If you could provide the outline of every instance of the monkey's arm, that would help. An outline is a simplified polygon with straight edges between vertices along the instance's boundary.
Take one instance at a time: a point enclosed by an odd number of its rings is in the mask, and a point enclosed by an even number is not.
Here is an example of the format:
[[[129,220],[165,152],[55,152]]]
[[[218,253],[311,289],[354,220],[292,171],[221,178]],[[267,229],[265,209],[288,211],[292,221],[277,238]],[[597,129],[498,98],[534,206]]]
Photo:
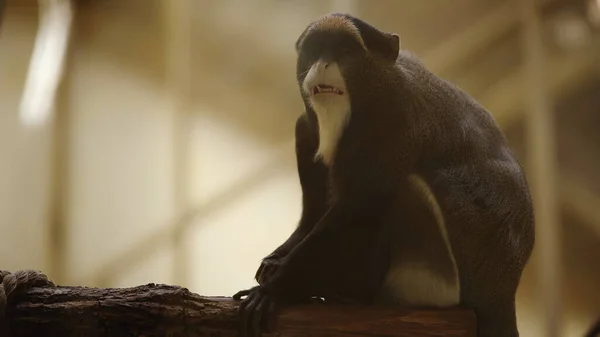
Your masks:
[[[242,336],[254,336],[258,335],[263,317],[280,305],[294,302],[312,296],[348,299],[365,303],[372,301],[386,273],[389,261],[389,245],[385,241],[389,239],[383,220],[388,208],[393,202],[402,179],[397,177],[405,177],[413,165],[414,159],[405,157],[414,152],[403,149],[395,149],[391,155],[374,152],[357,155],[357,147],[347,143],[346,148],[341,148],[337,157],[339,173],[333,175],[336,188],[336,196],[332,201],[331,207],[314,228],[283,260],[281,264],[270,279],[262,285],[236,294],[234,298],[248,295],[239,307],[242,318]],[[356,142],[364,141],[365,137],[357,137]]]
[[[388,245],[383,242],[385,235],[381,221],[387,201],[382,197],[378,206],[362,206],[358,203],[335,203],[315,227],[285,258],[269,280],[261,285],[234,295],[235,300],[247,295],[240,306],[241,324],[240,336],[260,336],[260,332],[266,322],[262,317],[269,317],[282,305],[293,304],[314,296],[323,297],[327,300],[349,300],[367,304],[372,301],[387,269],[388,259],[386,252]],[[369,202],[361,197],[360,201]]]
[[[367,207],[361,207],[358,200],[347,203],[343,201],[336,202],[305,238],[287,255],[279,269],[264,286],[265,292],[298,298],[313,296],[319,296],[327,299],[340,298],[368,303],[377,288],[386,263],[385,245],[381,241],[385,236],[382,219],[386,206],[390,204],[386,197],[373,197],[369,199],[361,199],[367,204],[378,198],[380,203]]]
[[[307,116],[303,114],[297,120],[295,128],[296,150],[297,168],[302,191],[302,204],[303,206],[301,218],[297,227],[288,239],[263,260],[255,275],[255,278],[259,284],[264,284],[277,268],[281,261],[313,228],[326,211],[328,207],[328,171],[325,165],[320,161],[315,161],[314,157],[318,147],[318,136],[314,127],[312,129]]]

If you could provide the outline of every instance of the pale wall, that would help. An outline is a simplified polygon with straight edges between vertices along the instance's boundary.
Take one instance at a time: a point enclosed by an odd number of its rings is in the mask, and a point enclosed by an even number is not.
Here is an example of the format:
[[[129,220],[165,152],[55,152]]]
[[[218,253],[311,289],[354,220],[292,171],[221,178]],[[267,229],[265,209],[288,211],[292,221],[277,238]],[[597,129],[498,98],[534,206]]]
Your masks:
[[[152,233],[174,223],[172,199],[173,178],[172,155],[172,114],[160,88],[153,87],[91,53],[73,63],[70,102],[72,121],[72,154],[69,220],[69,261],[70,279],[87,278],[103,265],[131,246],[139,244]],[[198,106],[191,141],[191,181],[190,192],[193,205],[211,204],[219,195],[256,174],[263,175],[253,189],[241,189],[230,204],[226,203],[220,207],[212,206],[205,218],[197,219],[186,235],[186,244],[190,250],[190,289],[206,294],[227,294],[252,284],[251,275],[262,257],[289,233],[297,221],[300,211],[299,187],[293,164],[293,148],[291,143],[271,147],[247,137],[240,130],[232,130],[226,124],[203,117],[202,108]],[[116,278],[116,284],[123,286],[151,282],[173,283],[170,270],[171,258],[167,236],[163,245],[158,246],[156,254],[147,261],[140,261],[142,266],[132,274]],[[282,161],[279,154],[282,145],[288,158]]]

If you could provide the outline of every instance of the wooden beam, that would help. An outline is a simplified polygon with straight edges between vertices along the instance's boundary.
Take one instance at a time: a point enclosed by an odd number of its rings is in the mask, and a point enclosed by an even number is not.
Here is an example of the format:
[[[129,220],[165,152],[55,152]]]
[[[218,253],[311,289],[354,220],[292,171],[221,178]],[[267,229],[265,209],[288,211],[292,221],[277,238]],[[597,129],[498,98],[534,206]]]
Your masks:
[[[560,181],[561,200],[567,211],[571,212],[581,220],[583,224],[587,226],[600,237],[600,197],[585,186],[578,182],[574,179],[567,176],[561,176]]]
[[[104,336],[119,337],[124,336],[219,337],[237,337],[238,323],[236,311],[239,302],[225,297],[203,297],[190,292],[185,288],[163,285],[149,284],[131,288],[97,288],[75,287],[34,288],[18,299],[17,303],[8,309],[7,315],[10,328],[9,337],[73,337],[78,336],[97,337]],[[311,304],[284,308],[279,312],[273,323],[273,332],[262,336],[295,337],[323,337],[327,336],[348,337],[366,336],[411,337],[439,336],[458,337],[476,337],[476,320],[473,310],[458,308],[427,310],[357,306],[341,306],[321,304]]]
[[[527,134],[530,146],[528,179],[530,184],[534,202],[536,222],[536,248],[540,255],[540,263],[538,279],[540,284],[540,307],[543,311],[542,335],[549,337],[555,337],[562,336],[561,258],[561,244],[560,217],[558,199],[556,145],[555,128],[552,110],[552,106],[547,89],[545,47],[543,43],[542,27],[538,4],[536,0],[522,0],[521,5],[523,32],[524,70],[525,80],[522,89],[525,93],[527,98]]]
[[[452,37],[428,51],[423,58],[423,62],[436,73],[442,73],[448,70],[467,57],[477,52],[490,45],[491,42],[505,34],[519,23],[518,16],[514,15],[515,0],[501,2],[480,19],[462,31],[455,34]]]
[[[436,73],[444,72],[466,57],[489,46],[491,41],[505,34],[519,23],[519,19],[515,12],[515,7],[521,2],[514,0],[501,2],[488,13],[465,29],[456,33],[449,39],[443,43],[435,46],[423,56],[424,63]],[[271,30],[271,26],[262,24],[257,26],[264,31],[255,31],[251,34],[244,35],[244,39],[252,41],[249,45],[258,45],[265,46],[257,52],[264,52],[264,55],[256,55],[257,59],[268,59],[272,69],[271,58],[287,58],[293,56],[294,52],[289,43],[280,43],[278,38],[266,41],[263,37]],[[350,0],[330,0],[333,8],[351,13],[355,15],[359,15],[356,11],[357,6]],[[292,13],[286,13],[282,7],[281,12],[276,15],[282,17],[298,17]],[[545,6],[550,0],[541,0],[540,3]],[[236,30],[236,25],[222,28]],[[436,10],[436,6],[431,6],[431,10]],[[289,10],[296,10],[294,6]],[[269,43],[268,47],[264,43]]]
[[[499,124],[503,127],[507,127],[524,117],[525,107],[527,100],[526,91],[522,89],[522,83],[526,82],[527,72],[522,68],[520,68],[509,74],[499,81],[478,98],[481,103],[492,113]],[[592,76],[597,76],[598,56],[600,53],[600,48],[595,48],[581,53],[571,54],[558,54],[549,56],[544,63],[546,88],[551,95],[558,93]]]

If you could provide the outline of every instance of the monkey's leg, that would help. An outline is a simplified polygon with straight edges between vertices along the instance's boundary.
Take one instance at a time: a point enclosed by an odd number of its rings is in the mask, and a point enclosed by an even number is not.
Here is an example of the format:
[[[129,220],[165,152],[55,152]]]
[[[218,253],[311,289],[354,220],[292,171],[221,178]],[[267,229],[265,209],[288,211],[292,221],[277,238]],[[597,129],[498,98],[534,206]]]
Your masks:
[[[460,301],[460,286],[458,270],[447,234],[445,218],[435,195],[426,182],[420,177],[412,174],[408,179],[408,186],[387,213],[384,222],[391,228],[392,246],[390,267],[378,298],[378,304],[399,306],[442,307],[458,305]]]
[[[515,257],[515,253],[503,245],[508,243],[509,237],[499,237],[490,236],[480,238],[480,249],[476,249],[469,253],[468,262],[464,255],[466,251],[457,256],[461,277],[461,302],[467,307],[474,309],[477,319],[478,337],[519,337],[518,333],[515,303],[515,297],[524,263],[521,259]]]
[[[524,264],[519,258],[510,257],[512,253],[498,247],[508,242],[506,237],[494,238],[491,242],[487,237],[480,237],[480,249],[475,249],[470,252],[462,252],[457,254],[457,261],[459,265],[461,285],[461,302],[464,306],[474,309],[477,319],[478,337],[518,337],[515,301],[516,292]],[[470,255],[466,259],[464,254]],[[464,240],[469,240],[468,235]],[[484,245],[488,247],[486,252]]]
[[[517,328],[517,324],[515,304],[515,294],[506,291],[502,286],[498,286],[499,290],[493,287],[499,283],[498,279],[493,278],[502,278],[498,274],[490,272],[488,276],[483,275],[476,279],[463,281],[463,302],[466,307],[473,308],[476,314],[478,331],[477,337],[518,337],[519,333]]]
[[[493,162],[486,166],[479,166],[476,170],[467,165],[442,172],[437,175],[437,192],[443,196],[441,200],[447,213],[449,238],[452,243],[460,275],[462,304],[475,310],[477,318],[478,337],[518,337],[515,303],[515,296],[523,270],[531,254],[535,240],[533,212],[530,198],[526,186],[515,163],[504,160]]]
[[[315,161],[314,158],[318,145],[318,138],[316,133],[312,130],[305,113],[297,119],[295,130],[297,168],[302,191],[302,200],[303,208],[301,218],[297,227],[288,239],[263,260],[255,275],[256,280],[260,285],[269,279],[269,278],[278,267],[282,260],[314,227],[318,221],[328,209],[328,170],[324,164],[320,161]]]
[[[376,197],[365,199],[358,199],[365,204],[358,203],[349,205],[334,204],[317,225],[286,257],[270,279],[262,285],[236,294],[234,298],[247,294],[240,306],[241,321],[242,325],[241,336],[258,336],[265,322],[263,318],[270,315],[281,305],[287,305],[312,296],[341,298],[354,300],[360,303],[372,303],[387,270],[386,245],[382,243],[383,229],[381,218],[382,206],[389,204],[383,200],[370,207],[364,207]]]
[[[292,249],[269,280],[262,285],[252,288],[239,307],[241,316],[242,336],[258,336],[264,317],[280,305],[294,302],[311,296],[344,298],[362,303],[373,303],[389,266],[389,240],[383,218],[399,192],[404,189],[402,177],[406,177],[416,161],[406,143],[394,144],[394,155],[390,156],[386,151],[362,151],[365,142],[385,145],[387,131],[384,127],[389,127],[399,139],[404,139],[406,130],[397,128],[393,125],[384,125],[375,132],[372,128],[363,128],[360,120],[355,124],[350,123],[347,130],[353,137],[341,137],[331,172],[332,197],[329,209],[305,238]]]

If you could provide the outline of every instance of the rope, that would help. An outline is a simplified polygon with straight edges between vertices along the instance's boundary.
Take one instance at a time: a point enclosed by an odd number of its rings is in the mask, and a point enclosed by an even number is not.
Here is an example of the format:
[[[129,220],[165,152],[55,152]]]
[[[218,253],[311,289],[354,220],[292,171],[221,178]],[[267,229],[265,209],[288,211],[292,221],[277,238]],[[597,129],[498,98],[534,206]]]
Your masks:
[[[48,277],[39,271],[31,270],[21,270],[14,273],[11,273],[7,271],[0,270],[0,323],[4,320],[8,304],[16,297],[22,294],[29,289],[36,287],[54,287],[55,285]]]

